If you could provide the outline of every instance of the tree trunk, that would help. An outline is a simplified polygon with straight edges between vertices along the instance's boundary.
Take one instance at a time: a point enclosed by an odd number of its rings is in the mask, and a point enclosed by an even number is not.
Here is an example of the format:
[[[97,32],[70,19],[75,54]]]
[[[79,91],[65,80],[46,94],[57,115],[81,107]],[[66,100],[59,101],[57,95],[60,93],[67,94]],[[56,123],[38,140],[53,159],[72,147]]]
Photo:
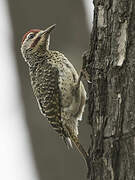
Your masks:
[[[90,48],[89,52],[83,57],[86,61],[86,69],[91,81],[88,85],[89,98],[88,102],[89,116],[88,116],[90,127],[90,134],[89,163],[89,171],[88,175],[91,180],[135,180],[135,0],[94,0],[94,7],[95,5],[94,14],[93,29],[91,35]]]

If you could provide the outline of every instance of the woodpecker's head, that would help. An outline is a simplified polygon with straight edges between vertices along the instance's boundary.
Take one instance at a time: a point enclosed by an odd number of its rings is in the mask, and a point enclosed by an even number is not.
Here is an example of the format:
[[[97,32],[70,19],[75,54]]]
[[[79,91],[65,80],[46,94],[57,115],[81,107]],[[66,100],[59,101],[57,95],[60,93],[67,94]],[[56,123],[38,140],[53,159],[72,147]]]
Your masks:
[[[51,26],[44,30],[36,29],[32,29],[25,34],[22,39],[21,50],[23,57],[26,58],[28,54],[29,55],[35,53],[36,51],[39,52],[44,52],[49,49],[50,38],[50,34],[53,29],[54,29],[56,25],[55,24]]]

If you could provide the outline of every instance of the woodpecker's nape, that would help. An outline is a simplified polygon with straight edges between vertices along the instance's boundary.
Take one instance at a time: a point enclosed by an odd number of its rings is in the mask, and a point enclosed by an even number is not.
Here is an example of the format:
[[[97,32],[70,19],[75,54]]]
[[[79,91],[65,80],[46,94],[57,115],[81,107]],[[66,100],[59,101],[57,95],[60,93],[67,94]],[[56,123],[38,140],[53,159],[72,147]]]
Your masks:
[[[78,134],[78,127],[79,121],[81,121],[85,106],[86,100],[86,92],[82,82],[81,83],[81,78],[82,74],[80,74],[80,78],[74,67],[71,63],[61,52],[55,51],[49,49],[50,39],[50,32],[54,29],[56,25],[55,24],[44,30],[34,29],[27,32],[23,37],[21,46],[21,50],[23,57],[28,64],[29,68],[31,83],[33,90],[34,94],[36,98],[41,112],[51,125],[54,129],[65,141],[68,145],[72,147],[72,141],[83,156],[88,165],[88,155],[81,144],[79,143]]]

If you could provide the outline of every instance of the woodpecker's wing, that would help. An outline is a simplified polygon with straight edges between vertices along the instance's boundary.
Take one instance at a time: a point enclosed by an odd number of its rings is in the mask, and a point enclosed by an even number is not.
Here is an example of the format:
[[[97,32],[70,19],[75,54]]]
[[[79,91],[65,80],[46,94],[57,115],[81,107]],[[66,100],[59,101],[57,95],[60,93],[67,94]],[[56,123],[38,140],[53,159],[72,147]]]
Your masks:
[[[61,136],[68,137],[67,132],[64,130],[61,119],[61,96],[58,84],[59,73],[57,69],[50,64],[46,62],[44,62],[43,65],[36,69],[36,78],[38,83],[35,85],[34,86],[34,93],[37,98],[41,112],[42,112],[42,114],[46,116],[48,120],[51,125]]]

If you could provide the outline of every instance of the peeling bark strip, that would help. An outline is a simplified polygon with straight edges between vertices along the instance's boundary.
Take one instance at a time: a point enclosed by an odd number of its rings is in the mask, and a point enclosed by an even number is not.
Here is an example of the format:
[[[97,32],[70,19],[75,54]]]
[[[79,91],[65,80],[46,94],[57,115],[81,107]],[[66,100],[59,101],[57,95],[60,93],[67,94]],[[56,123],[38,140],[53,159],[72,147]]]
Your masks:
[[[118,44],[119,44],[118,48],[118,52],[119,56],[118,57],[118,61],[117,66],[122,66],[123,63],[126,57],[126,53],[127,41],[127,29],[128,31],[127,27],[128,29],[128,24],[127,19],[121,26],[120,32],[120,36],[118,40]]]
[[[104,24],[104,7],[102,6],[98,6],[98,19],[97,26],[100,28],[105,27]]]
[[[94,7],[95,5],[93,28],[91,35],[89,54],[85,56],[87,64],[86,69],[90,77],[91,82],[88,86],[89,94],[89,123],[91,127],[90,134],[91,140],[90,138],[89,159],[89,170],[88,175],[91,180],[135,180],[135,132],[134,133],[135,127],[135,0],[94,0]]]

